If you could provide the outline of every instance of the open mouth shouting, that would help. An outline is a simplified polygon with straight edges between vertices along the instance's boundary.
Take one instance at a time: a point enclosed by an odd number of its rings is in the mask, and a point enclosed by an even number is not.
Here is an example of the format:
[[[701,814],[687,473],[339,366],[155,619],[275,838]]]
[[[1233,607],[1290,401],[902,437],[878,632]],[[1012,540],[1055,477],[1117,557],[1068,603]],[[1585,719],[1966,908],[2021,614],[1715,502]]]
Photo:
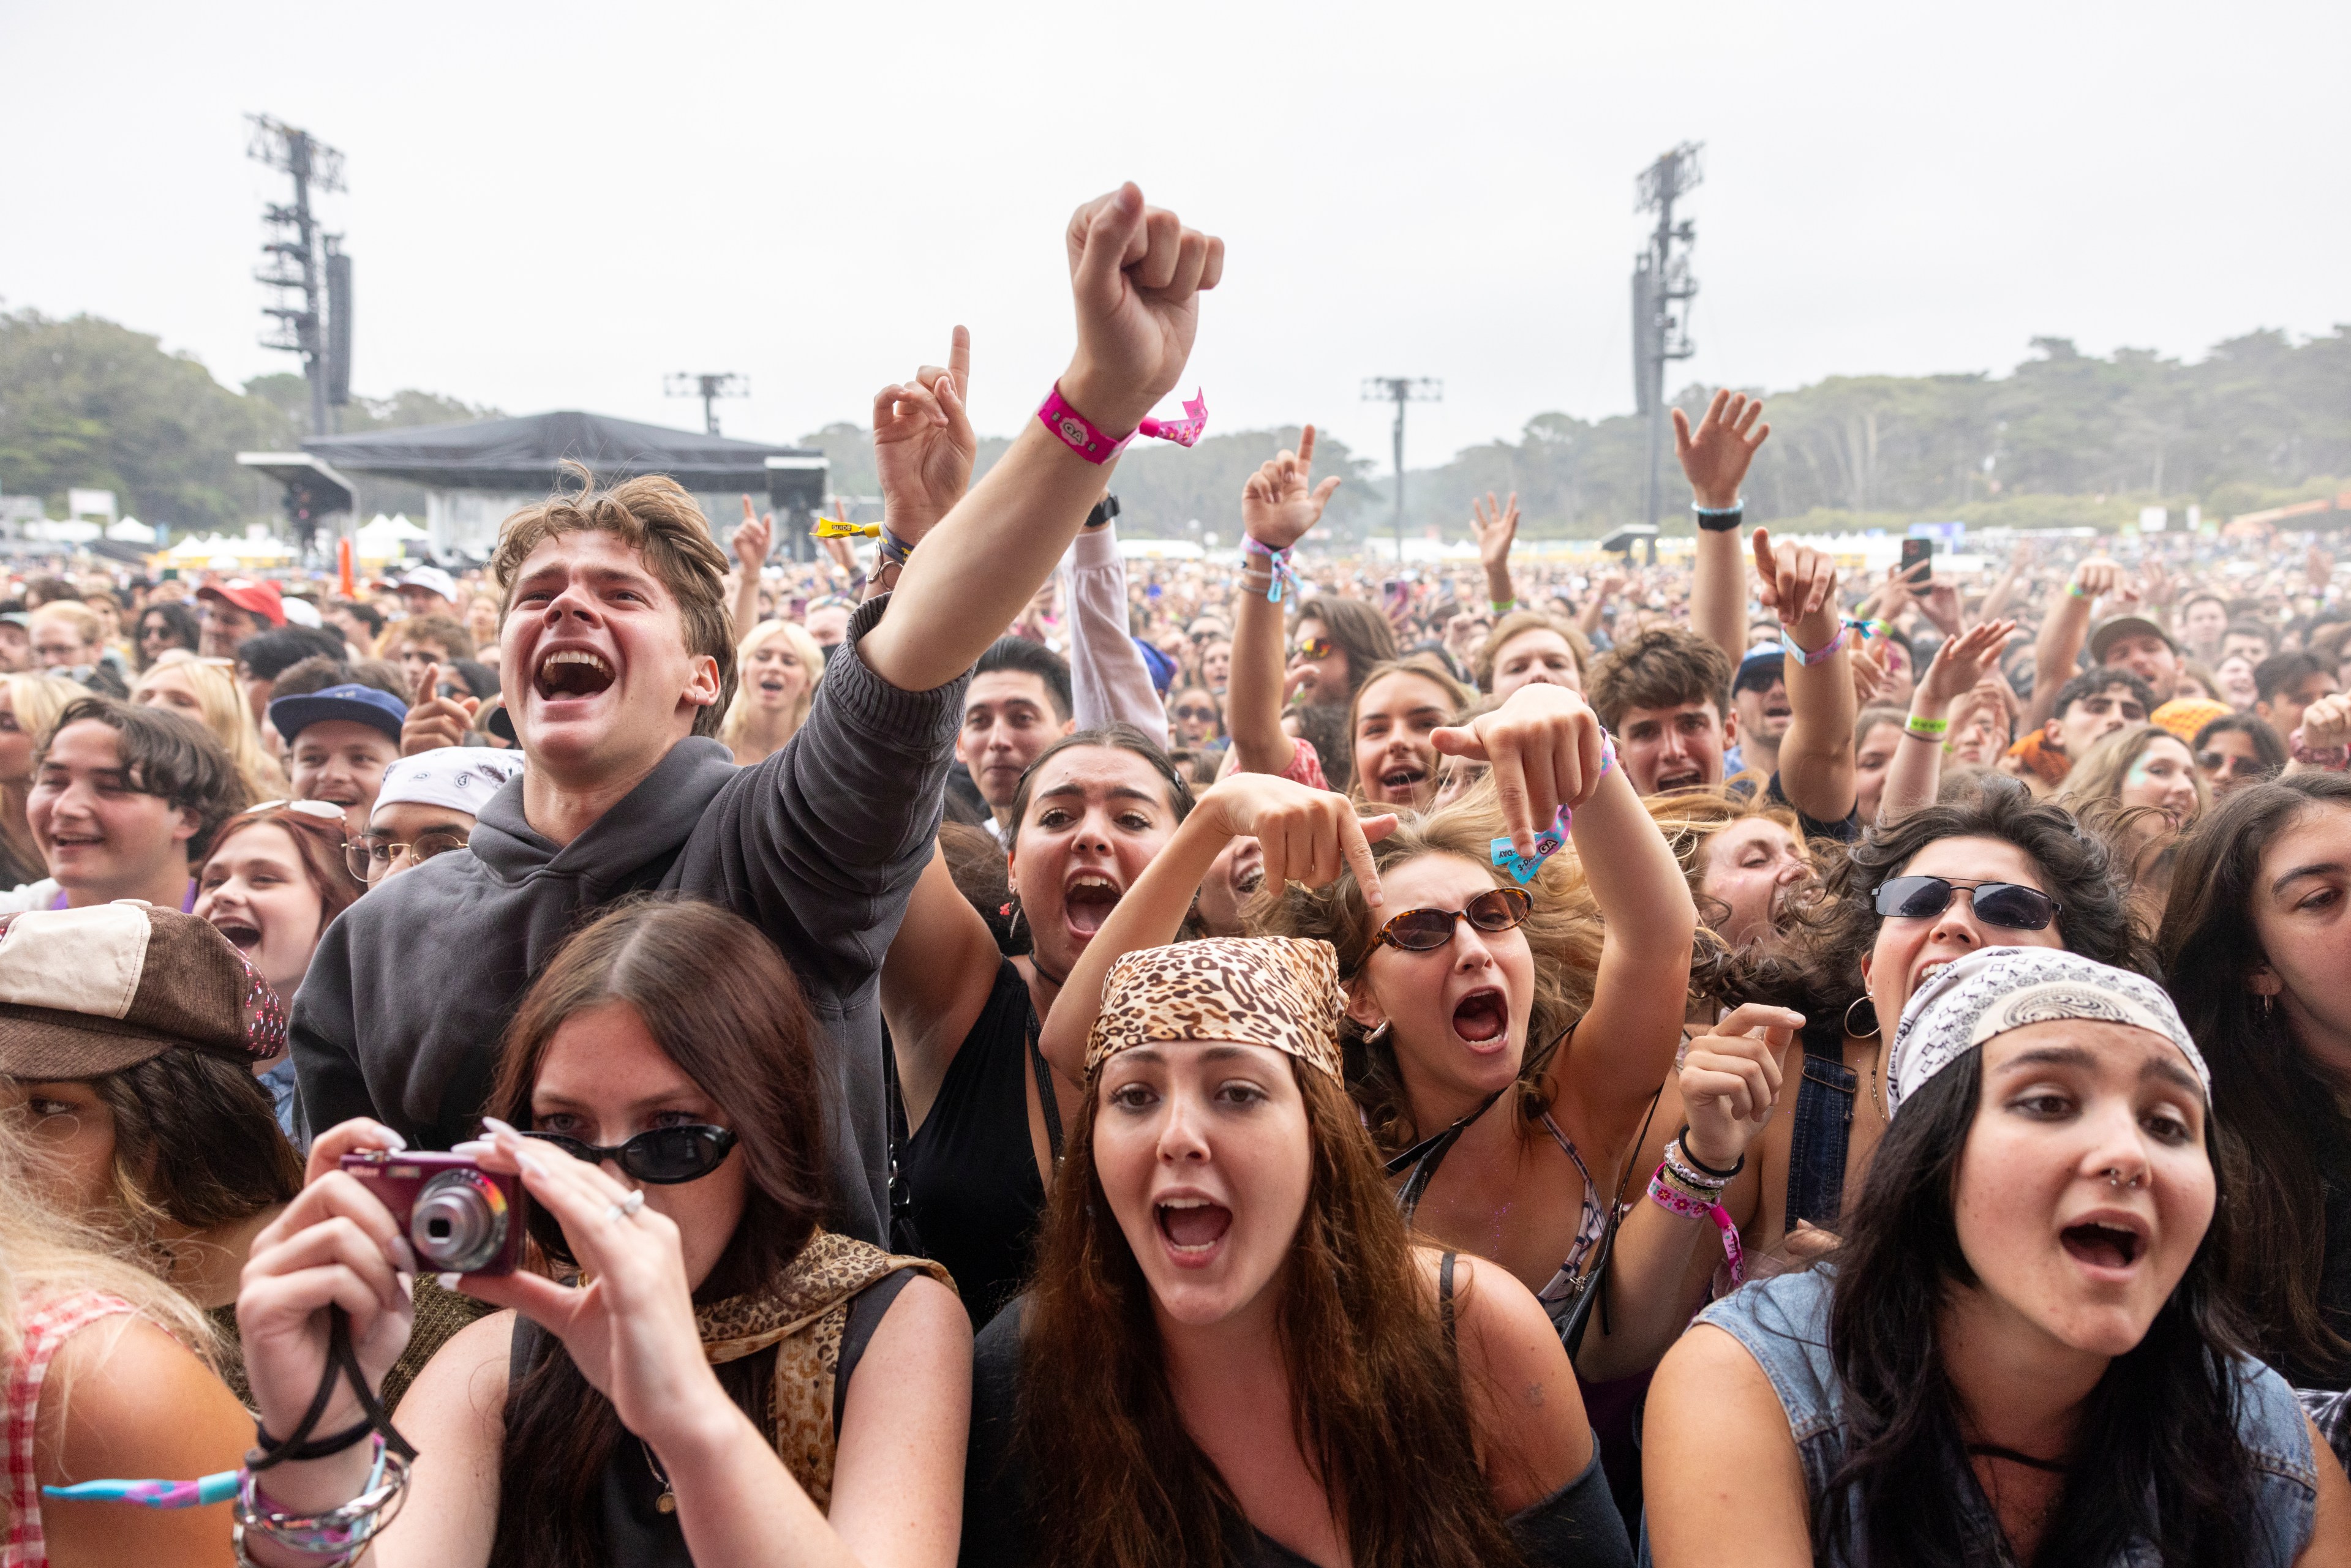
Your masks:
[[[591,698],[611,688],[616,677],[611,663],[601,654],[583,648],[560,648],[546,653],[539,662],[533,682],[535,695],[543,702]]]
[[[231,917],[215,917],[211,922],[221,935],[241,952],[250,955],[261,945],[262,932],[247,920],[240,916]]]
[[[2066,1227],[2060,1233],[2060,1243],[2067,1254],[2095,1276],[2126,1274],[2149,1249],[2150,1241],[2144,1220],[2119,1213],[2103,1213]]]
[[[1508,998],[1500,988],[1486,987],[1467,993],[1455,1006],[1450,1021],[1455,1033],[1474,1050],[1486,1051],[1499,1050],[1507,1040],[1509,1023]]]
[[[1232,1224],[1232,1211],[1205,1197],[1186,1194],[1164,1197],[1154,1205],[1154,1220],[1172,1260],[1183,1267],[1202,1267],[1212,1261]]]
[[[1107,873],[1091,869],[1076,869],[1071,873],[1063,887],[1064,919],[1072,936],[1081,944],[1098,931],[1123,895],[1123,889]]]
[[[1378,776],[1379,788],[1387,803],[1409,802],[1429,778],[1429,771],[1413,763],[1404,763],[1391,768]]]
[[[1654,791],[1660,793],[1704,787],[1706,780],[1702,770],[1694,766],[1687,766],[1668,771],[1661,771],[1656,776]]]

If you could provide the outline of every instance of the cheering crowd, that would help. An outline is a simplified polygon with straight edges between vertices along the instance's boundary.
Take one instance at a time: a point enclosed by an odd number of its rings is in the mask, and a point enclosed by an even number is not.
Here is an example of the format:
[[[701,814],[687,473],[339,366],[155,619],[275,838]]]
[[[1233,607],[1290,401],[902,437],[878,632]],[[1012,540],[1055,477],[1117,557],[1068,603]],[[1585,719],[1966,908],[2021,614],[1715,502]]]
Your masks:
[[[1515,498],[1478,505],[1479,571],[1407,575],[1320,554],[1311,426],[1237,495],[1240,565],[1122,562],[1115,459],[1182,379],[1224,247],[1125,186],[1079,209],[1067,235],[1078,343],[1032,422],[975,484],[968,339],[873,401],[879,528],[832,528],[813,566],[769,565],[776,527],[749,506],[726,543],[672,480],[575,481],[510,517],[482,571],[419,567],[368,598],[306,580],[20,578],[0,627],[0,1328],[8,1439],[0,1564],[2320,1564],[2351,1563],[2351,612],[2315,548],[2022,550],[1987,584],[1914,567],[1852,581],[1822,549],[1742,526],[1741,483],[1770,427],[1743,395],[1673,417],[1698,535],[1688,564],[1605,571],[1514,563]]]

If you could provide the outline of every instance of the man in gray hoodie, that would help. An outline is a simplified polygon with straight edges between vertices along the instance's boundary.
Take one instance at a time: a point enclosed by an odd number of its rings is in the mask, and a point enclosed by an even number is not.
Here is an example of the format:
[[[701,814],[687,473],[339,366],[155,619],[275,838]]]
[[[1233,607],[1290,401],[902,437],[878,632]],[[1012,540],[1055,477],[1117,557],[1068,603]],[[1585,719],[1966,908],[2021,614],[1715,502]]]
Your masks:
[[[355,1116],[373,1116],[420,1145],[442,1147],[474,1134],[505,1029],[531,977],[595,910],[633,892],[662,891],[708,898],[758,924],[788,958],[835,1046],[831,1133],[834,1228],[870,1242],[886,1239],[888,1143],[876,972],[931,849],[969,666],[1029,600],[1085,521],[1119,442],[1180,379],[1197,326],[1198,292],[1218,280],[1222,243],[1189,230],[1128,185],[1078,209],[1066,235],[1080,344],[1057,386],[1056,422],[1031,421],[994,468],[935,525],[893,514],[891,534],[919,549],[891,594],[861,606],[793,742],[756,767],[737,768],[714,735],[735,684],[732,636],[720,583],[726,564],[690,497],[668,479],[646,478],[528,508],[508,519],[492,566],[505,597],[499,675],[529,766],[481,811],[469,855],[442,855],[371,893],[329,927],[296,999],[291,1026],[306,1135]],[[961,332],[955,365],[892,392],[933,422],[942,462],[908,465],[961,488],[945,449],[968,444]]]

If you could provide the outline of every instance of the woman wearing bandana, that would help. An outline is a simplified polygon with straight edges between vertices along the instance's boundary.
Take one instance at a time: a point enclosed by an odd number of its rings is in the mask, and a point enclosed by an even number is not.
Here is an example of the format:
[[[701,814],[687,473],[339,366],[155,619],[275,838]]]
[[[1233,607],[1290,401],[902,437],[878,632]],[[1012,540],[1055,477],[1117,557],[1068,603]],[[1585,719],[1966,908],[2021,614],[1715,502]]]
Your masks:
[[[1566,1355],[1536,1299],[1501,1268],[1411,1242],[1340,1073],[1338,964],[1328,944],[1282,938],[1217,938],[1130,952],[1112,965],[1085,1051],[1086,1093],[1050,1202],[1034,1286],[979,1338],[963,1563],[1232,1563],[1268,1568],[1310,1563],[1629,1563],[1630,1553]]]
[[[1659,1568],[1721,1561],[1720,1542],[1735,1531],[1743,1563],[2304,1564],[2342,1562],[2351,1550],[2351,1485],[2326,1456],[2284,1382],[2236,1344],[2218,1292],[2229,1237],[2204,1061],[2164,992],[2148,979],[2053,948],[1985,947],[1939,968],[1911,996],[1889,1048],[1886,1092],[1892,1118],[1831,1265],[1750,1285],[1708,1310],[1661,1365],[1648,1402],[1645,1456],[1648,1541]]]

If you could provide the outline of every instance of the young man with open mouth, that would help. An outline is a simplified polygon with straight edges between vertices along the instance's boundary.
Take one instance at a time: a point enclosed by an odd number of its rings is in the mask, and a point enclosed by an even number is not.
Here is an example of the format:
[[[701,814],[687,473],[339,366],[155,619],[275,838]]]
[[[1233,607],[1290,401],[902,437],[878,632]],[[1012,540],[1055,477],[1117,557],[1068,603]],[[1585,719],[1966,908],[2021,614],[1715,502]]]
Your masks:
[[[833,1228],[868,1241],[885,1235],[888,1148],[879,1009],[872,978],[932,847],[968,667],[1029,601],[1087,517],[1120,441],[1179,380],[1197,326],[1198,291],[1218,281],[1223,245],[1144,204],[1132,184],[1080,208],[1066,233],[1080,342],[1056,392],[987,476],[919,539],[894,592],[859,608],[795,741],[755,768],[737,769],[715,735],[736,677],[721,552],[691,496],[654,476],[529,507],[508,520],[493,566],[506,598],[499,673],[528,768],[484,808],[466,856],[443,855],[377,889],[328,932],[296,1004],[292,1031],[308,1128],[370,1114],[418,1144],[443,1147],[470,1135],[497,1061],[497,1041],[527,981],[588,912],[631,893],[660,890],[711,899],[753,920],[783,951],[840,1055],[830,1125]],[[951,409],[962,404],[952,377],[942,371],[924,390]]]

